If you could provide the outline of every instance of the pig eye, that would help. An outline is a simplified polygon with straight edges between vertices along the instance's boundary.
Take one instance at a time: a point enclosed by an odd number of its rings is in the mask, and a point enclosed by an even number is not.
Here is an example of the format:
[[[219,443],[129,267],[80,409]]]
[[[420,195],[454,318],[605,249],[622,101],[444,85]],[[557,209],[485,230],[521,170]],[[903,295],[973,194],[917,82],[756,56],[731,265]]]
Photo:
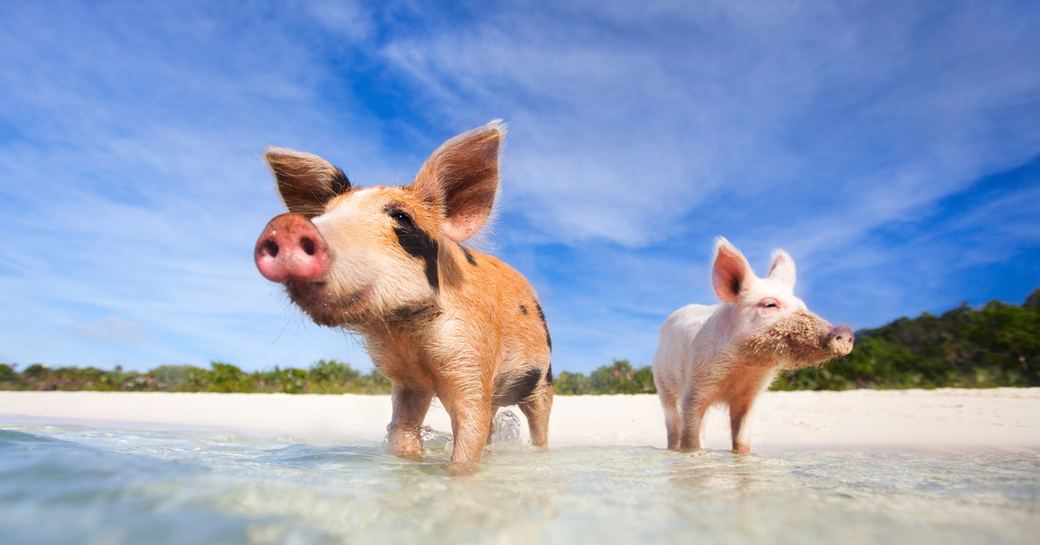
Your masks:
[[[763,299],[759,304],[760,307],[770,309],[775,309],[779,308],[779,302],[774,299]]]
[[[397,209],[393,209],[388,212],[388,214],[390,217],[400,224],[405,225],[412,225],[413,223],[412,218],[408,214],[401,210]]]

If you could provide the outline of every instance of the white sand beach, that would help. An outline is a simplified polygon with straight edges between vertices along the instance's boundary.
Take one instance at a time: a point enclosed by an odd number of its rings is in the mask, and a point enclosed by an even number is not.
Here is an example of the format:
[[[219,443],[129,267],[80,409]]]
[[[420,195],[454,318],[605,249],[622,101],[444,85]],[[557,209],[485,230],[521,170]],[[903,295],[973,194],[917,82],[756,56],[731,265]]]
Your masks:
[[[958,389],[886,391],[863,390],[840,392],[769,392],[761,396],[753,415],[752,450],[872,448],[1040,450],[1040,388],[1017,389],[1002,388],[978,390]],[[328,395],[53,392],[0,392],[0,425],[31,419],[38,422],[97,424],[118,422],[147,427],[213,428],[323,440],[382,440],[391,410],[388,396]],[[550,427],[551,447],[616,445],[663,447],[664,433],[661,410],[655,395],[611,396],[556,396]],[[714,449],[728,449],[728,423],[723,409],[711,410],[706,445]],[[450,431],[448,416],[436,401],[425,422],[437,430]]]

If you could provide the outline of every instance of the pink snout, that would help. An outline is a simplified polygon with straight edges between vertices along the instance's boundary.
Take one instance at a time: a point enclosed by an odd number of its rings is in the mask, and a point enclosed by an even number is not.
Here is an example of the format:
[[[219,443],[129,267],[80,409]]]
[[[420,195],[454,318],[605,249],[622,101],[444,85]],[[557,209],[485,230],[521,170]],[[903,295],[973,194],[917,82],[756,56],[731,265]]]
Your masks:
[[[854,334],[851,328],[846,325],[836,326],[831,328],[827,336],[828,345],[837,353],[841,355],[845,355],[851,352],[855,342]]]
[[[260,273],[268,280],[281,283],[291,280],[302,281],[315,281],[325,273],[329,260],[327,244],[315,226],[303,215],[292,213],[285,213],[272,219],[264,229],[256,244],[254,256],[256,265]]]

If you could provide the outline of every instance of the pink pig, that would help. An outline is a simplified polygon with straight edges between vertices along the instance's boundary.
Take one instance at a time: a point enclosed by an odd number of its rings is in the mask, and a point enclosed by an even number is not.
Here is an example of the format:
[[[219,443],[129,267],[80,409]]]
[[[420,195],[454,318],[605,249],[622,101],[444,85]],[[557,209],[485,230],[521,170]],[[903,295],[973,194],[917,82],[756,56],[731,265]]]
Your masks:
[[[733,450],[741,454],[750,452],[750,435],[747,416],[757,395],[767,388],[779,371],[818,365],[851,352],[854,342],[853,331],[847,326],[833,326],[808,310],[804,302],[793,293],[796,277],[795,262],[785,251],[775,250],[767,277],[758,278],[741,252],[722,236],[716,242],[712,276],[713,288],[722,304],[712,305],[687,305],[669,316],[660,330],[660,340],[653,364],[653,375],[665,415],[668,449],[693,450],[702,447],[703,418],[708,408],[718,402],[729,406]]]

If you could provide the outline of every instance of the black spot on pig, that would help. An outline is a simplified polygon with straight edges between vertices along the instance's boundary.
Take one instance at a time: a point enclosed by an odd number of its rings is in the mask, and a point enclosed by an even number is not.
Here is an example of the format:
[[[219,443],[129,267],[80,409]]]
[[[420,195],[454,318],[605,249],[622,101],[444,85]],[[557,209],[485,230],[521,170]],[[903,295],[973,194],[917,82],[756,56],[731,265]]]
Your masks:
[[[519,312],[520,310],[521,314],[526,315],[528,314],[528,311],[525,305],[521,304],[519,307]]]
[[[545,331],[546,337],[546,342],[551,352],[552,349],[552,343],[550,334],[546,319],[542,308],[539,303],[535,302],[536,309],[541,320]]]
[[[351,184],[347,176],[342,169],[336,167],[336,173],[331,183],[331,189],[336,195],[348,192],[351,188]]]
[[[459,246],[463,253],[468,263],[473,266],[477,266],[477,262],[475,258],[468,248],[460,245]]]
[[[546,372],[546,381],[549,385],[553,383],[553,375],[552,370],[551,363],[550,363]]]
[[[387,214],[393,218],[397,224],[394,228],[399,244],[410,255],[423,259],[426,278],[429,284],[436,292],[439,288],[438,259],[438,243],[426,232],[414,223],[410,215],[399,208],[390,205],[387,209]]]
[[[535,366],[524,371],[517,370],[500,376],[496,381],[495,390],[492,401],[495,406],[504,406],[517,404],[531,395],[537,386],[542,376],[541,370]]]

